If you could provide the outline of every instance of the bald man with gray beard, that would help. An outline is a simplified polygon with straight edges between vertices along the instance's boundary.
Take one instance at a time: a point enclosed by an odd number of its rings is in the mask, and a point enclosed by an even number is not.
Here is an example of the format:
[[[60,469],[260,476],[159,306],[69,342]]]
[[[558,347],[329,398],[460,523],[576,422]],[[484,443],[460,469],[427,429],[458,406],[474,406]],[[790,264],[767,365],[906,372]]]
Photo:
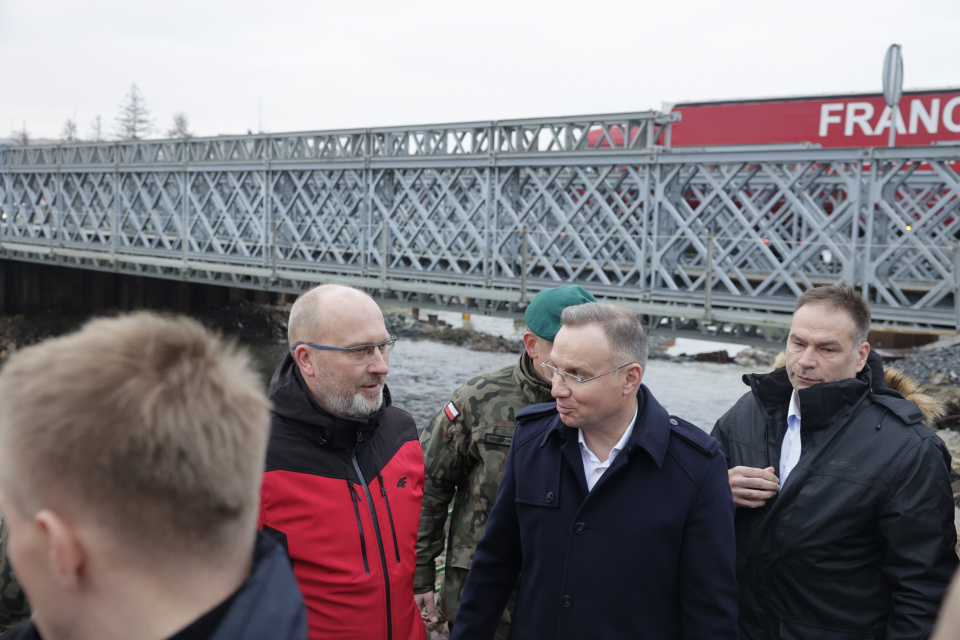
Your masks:
[[[385,382],[395,338],[388,334],[380,308],[365,292],[341,285],[321,285],[302,295],[292,307],[288,327],[289,351],[271,379],[272,429],[261,496],[260,527],[281,542],[287,551],[307,607],[311,640],[426,640],[426,631],[413,599],[413,574],[416,562],[415,548],[424,479],[423,459],[414,420],[408,413],[394,406]]]

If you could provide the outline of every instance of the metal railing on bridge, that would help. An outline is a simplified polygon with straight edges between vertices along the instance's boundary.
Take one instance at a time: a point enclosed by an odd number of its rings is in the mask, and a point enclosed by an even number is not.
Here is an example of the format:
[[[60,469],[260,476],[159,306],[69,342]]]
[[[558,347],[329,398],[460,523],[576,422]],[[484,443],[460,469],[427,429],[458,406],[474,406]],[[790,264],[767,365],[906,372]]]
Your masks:
[[[517,312],[541,288],[573,282],[642,313],[648,325],[747,338],[779,338],[799,293],[815,284],[850,283],[873,303],[875,326],[953,334],[959,326],[955,274],[960,223],[960,146],[857,149],[670,149],[671,114],[647,112],[580,117],[174,140],[0,148],[0,257],[268,290],[299,292],[316,282],[339,281],[376,291],[386,302],[475,312]]]

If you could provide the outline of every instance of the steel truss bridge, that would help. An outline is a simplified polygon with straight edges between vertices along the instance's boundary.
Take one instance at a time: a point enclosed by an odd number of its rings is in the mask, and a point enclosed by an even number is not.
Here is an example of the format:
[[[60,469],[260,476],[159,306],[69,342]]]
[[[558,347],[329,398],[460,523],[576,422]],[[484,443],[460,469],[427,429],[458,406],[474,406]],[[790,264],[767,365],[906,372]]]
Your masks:
[[[319,282],[343,282],[369,290],[386,303],[478,313],[517,314],[540,288],[579,283],[602,299],[618,302],[640,313],[649,327],[747,340],[781,338],[797,295],[813,285],[846,283],[857,287],[873,305],[875,327],[914,332],[957,333],[960,297],[956,295],[957,240],[960,229],[960,146],[854,149],[784,148],[670,149],[671,114],[644,112],[580,117],[210,138],[0,148],[0,258],[296,294]]]

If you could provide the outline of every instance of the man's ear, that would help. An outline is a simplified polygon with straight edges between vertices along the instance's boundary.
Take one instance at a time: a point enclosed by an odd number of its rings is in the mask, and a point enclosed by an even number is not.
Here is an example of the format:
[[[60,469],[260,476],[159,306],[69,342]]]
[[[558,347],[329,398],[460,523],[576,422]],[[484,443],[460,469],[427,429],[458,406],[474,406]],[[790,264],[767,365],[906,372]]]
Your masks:
[[[633,363],[624,368],[624,387],[623,385],[624,395],[628,395],[635,394],[641,383],[643,375],[643,371],[639,364]]]
[[[309,348],[305,346],[298,346],[293,352],[293,356],[298,365],[302,375],[309,377],[314,376],[314,369],[311,361],[309,357]]]
[[[85,567],[87,552],[81,540],[78,535],[74,524],[66,520],[53,511],[45,509],[38,512],[34,518],[36,524],[44,534],[46,539],[49,568],[61,587],[67,590],[76,590],[79,585],[81,575]]]
[[[539,343],[539,339],[535,334],[530,331],[525,331],[522,337],[527,354],[532,360],[538,364],[540,363],[538,349]]]
[[[864,341],[860,345],[857,350],[857,362],[856,371],[859,372],[863,370],[865,364],[870,351],[870,346],[868,342]]]

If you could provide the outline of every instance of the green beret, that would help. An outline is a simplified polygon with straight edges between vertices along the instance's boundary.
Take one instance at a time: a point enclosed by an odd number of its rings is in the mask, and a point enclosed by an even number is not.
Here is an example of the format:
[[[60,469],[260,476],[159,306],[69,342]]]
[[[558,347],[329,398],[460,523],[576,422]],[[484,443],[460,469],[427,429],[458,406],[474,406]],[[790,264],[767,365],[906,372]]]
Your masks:
[[[595,297],[582,287],[575,285],[567,285],[540,291],[529,304],[525,312],[525,320],[527,325],[536,335],[545,340],[553,341],[561,326],[561,314],[565,308],[589,302],[596,302]]]

